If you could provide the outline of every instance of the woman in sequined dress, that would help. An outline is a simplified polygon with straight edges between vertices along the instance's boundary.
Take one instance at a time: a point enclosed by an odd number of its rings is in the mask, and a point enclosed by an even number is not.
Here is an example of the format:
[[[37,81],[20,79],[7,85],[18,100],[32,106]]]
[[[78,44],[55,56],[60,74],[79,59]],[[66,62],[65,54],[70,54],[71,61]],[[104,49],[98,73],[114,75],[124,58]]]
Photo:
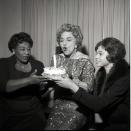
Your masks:
[[[79,50],[82,43],[83,37],[79,26],[70,24],[64,24],[58,29],[57,36],[57,41],[61,49],[62,53],[56,55],[57,65],[57,67],[61,67],[65,68],[68,75],[71,80],[76,83],[79,87],[83,88],[86,92],[90,93],[94,90],[91,87],[92,84],[94,79],[94,68],[88,56],[80,52]],[[84,125],[86,121],[86,117],[84,113],[82,112],[79,104],[71,100],[72,93],[67,89],[62,88],[56,85],[54,88],[54,98],[55,100],[54,105],[49,115],[46,128],[48,130],[70,130],[79,129]]]

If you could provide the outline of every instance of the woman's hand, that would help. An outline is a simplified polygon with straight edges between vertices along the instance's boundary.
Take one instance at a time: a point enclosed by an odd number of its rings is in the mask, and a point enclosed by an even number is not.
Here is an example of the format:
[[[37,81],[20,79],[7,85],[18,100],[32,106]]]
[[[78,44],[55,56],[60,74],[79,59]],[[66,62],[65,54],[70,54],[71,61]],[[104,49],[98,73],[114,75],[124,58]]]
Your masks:
[[[78,79],[72,79],[74,83],[78,86],[82,88],[86,91],[88,91],[89,88],[86,82],[83,82]]]
[[[37,71],[36,69],[30,76],[29,79],[30,77],[30,84],[40,84],[41,83],[42,84],[46,82],[47,82],[47,80],[44,76],[40,76],[36,75]]]
[[[68,77],[60,77],[62,76],[58,77],[52,80],[55,82],[55,83],[61,87],[68,89],[69,89],[74,92],[78,92],[76,91],[80,88]]]
[[[29,77],[18,79],[8,80],[7,84],[6,85],[6,92],[11,92],[19,89],[32,84],[41,84],[39,83],[47,80],[42,76],[40,76],[36,75],[37,71],[36,69]]]

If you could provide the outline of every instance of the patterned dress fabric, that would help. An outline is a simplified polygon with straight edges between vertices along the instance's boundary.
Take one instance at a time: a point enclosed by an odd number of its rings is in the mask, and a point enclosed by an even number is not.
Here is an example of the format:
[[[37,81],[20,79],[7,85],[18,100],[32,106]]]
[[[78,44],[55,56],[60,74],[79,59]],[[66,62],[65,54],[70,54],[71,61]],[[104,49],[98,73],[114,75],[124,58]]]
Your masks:
[[[80,129],[86,122],[86,116],[80,111],[78,111],[79,107],[79,105],[72,100],[71,101],[71,97],[72,93],[68,90],[60,87],[54,87],[56,93],[55,94],[55,102],[48,119],[46,129],[55,130],[71,130]],[[92,64],[88,58],[73,59],[69,59],[64,57],[60,55],[57,55],[57,67],[63,67],[67,70],[66,71],[71,79],[78,79],[80,83],[81,81],[87,83],[87,92],[92,92],[93,90],[91,85],[92,85],[94,78],[94,68]]]

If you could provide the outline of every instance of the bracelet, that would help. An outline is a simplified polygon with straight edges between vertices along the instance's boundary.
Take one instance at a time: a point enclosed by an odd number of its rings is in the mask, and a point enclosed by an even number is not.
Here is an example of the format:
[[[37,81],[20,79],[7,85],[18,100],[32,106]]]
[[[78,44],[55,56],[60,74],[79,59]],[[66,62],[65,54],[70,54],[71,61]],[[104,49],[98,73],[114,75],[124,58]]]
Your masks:
[[[79,81],[76,83],[79,88],[80,86],[80,81]]]

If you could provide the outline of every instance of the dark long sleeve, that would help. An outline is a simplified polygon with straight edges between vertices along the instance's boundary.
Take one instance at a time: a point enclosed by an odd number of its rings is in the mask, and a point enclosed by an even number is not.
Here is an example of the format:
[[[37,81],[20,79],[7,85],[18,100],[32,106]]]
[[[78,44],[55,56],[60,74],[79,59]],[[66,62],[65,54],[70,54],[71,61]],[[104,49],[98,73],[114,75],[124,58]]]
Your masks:
[[[0,92],[4,92],[5,90],[6,85],[8,80],[9,74],[8,73],[7,60],[5,58],[1,58],[3,59],[0,59]]]
[[[94,96],[89,94],[84,91],[85,90],[80,89],[73,95],[73,99],[79,102],[91,110],[95,112],[99,112],[104,109],[106,108],[107,109],[111,108],[111,107],[116,105],[118,103],[124,99],[124,97],[123,96],[128,93],[130,85],[130,81],[129,76],[124,76],[126,77],[123,77],[115,82],[110,88],[110,90],[106,93],[105,93],[101,96]]]
[[[10,76],[10,74],[13,74],[14,69],[16,61],[16,60],[15,56],[12,56],[8,58],[1,58],[0,61],[0,92],[5,92],[6,85],[9,79],[11,79]],[[36,69],[37,69],[37,75],[41,75],[43,71],[44,65],[43,63],[39,61],[34,59],[31,57],[30,62],[31,62],[32,70],[33,71]],[[25,74],[26,77],[30,75],[30,73],[33,73],[31,72],[29,72],[29,74],[28,72],[26,76]]]

